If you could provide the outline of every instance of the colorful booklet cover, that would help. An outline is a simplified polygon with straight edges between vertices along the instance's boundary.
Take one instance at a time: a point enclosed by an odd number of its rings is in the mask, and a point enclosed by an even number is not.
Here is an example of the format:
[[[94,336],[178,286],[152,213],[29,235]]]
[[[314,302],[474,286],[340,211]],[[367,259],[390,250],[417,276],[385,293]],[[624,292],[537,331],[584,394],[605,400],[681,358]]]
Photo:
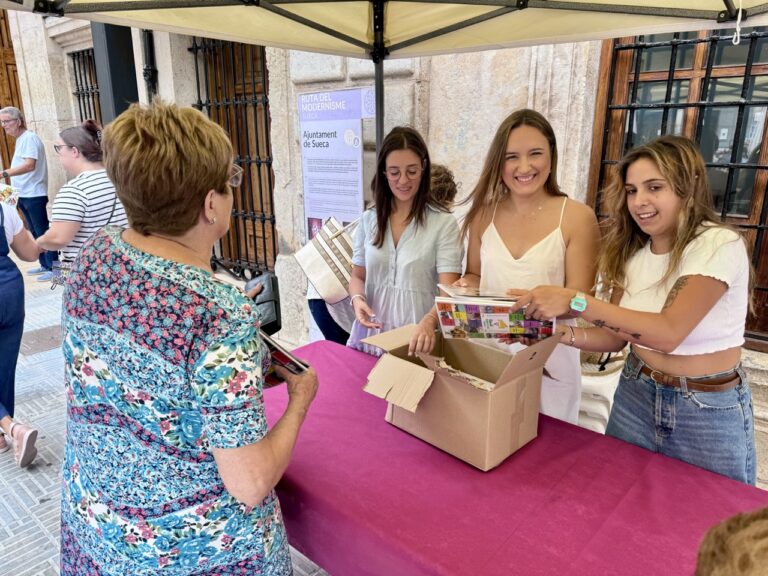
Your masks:
[[[435,299],[439,317],[440,327],[445,338],[490,338],[515,340],[519,339],[538,340],[551,336],[555,329],[555,320],[542,320],[526,319],[523,310],[511,312],[514,300],[499,300],[475,298],[453,298],[440,296]]]
[[[310,368],[304,361],[298,358],[264,332],[260,330],[260,335],[262,339],[266,344],[271,354],[271,362],[270,369],[264,378],[266,387],[276,386],[284,381],[273,371],[273,365],[279,365],[284,367],[293,374],[300,374]]]

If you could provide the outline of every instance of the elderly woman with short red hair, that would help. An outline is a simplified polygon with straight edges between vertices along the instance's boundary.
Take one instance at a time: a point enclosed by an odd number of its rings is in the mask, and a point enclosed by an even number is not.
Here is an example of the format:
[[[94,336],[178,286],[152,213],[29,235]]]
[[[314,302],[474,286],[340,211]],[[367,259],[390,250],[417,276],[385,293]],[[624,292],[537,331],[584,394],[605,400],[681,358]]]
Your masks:
[[[133,106],[104,129],[104,164],[127,213],[131,229],[106,227],[82,247],[67,283],[63,314],[68,420],[62,502],[61,575],[216,574],[291,575],[292,569],[279,503],[273,489],[288,464],[296,439],[317,388],[317,377],[311,369],[298,377],[276,368],[287,383],[289,403],[282,417],[268,431],[263,404],[263,378],[270,359],[258,332],[259,314],[243,294],[213,277],[209,259],[214,245],[228,230],[233,201],[232,189],[240,184],[241,170],[231,165],[232,147],[223,130],[198,111],[157,102],[148,107]]]

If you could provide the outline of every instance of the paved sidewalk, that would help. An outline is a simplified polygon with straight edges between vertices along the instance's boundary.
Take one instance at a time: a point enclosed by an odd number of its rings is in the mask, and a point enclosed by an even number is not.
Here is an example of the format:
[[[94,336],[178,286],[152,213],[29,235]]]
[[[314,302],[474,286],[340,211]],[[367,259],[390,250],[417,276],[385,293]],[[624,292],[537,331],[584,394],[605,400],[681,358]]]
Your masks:
[[[50,283],[40,283],[25,274],[26,296],[26,314],[22,352],[19,356],[16,381],[16,419],[33,424],[39,429],[38,446],[39,453],[34,463],[26,470],[20,470],[15,466],[12,450],[0,455],[0,568],[0,576],[58,576],[60,474],[64,448],[66,399],[64,395],[63,372],[63,360],[57,328],[60,324],[62,288],[51,290]],[[291,550],[296,576],[322,576],[327,574],[298,552]],[[34,263],[18,263],[23,273],[38,264]]]

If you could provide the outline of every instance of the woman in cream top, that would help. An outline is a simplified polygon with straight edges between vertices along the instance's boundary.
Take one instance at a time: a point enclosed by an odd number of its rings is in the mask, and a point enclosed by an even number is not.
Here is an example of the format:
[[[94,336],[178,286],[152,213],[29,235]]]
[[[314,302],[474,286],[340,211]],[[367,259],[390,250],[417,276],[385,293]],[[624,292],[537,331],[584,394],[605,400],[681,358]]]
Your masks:
[[[638,445],[749,484],[755,484],[755,450],[751,394],[740,360],[749,301],[750,268],[745,245],[738,233],[717,221],[704,162],[696,144],[680,136],[664,136],[630,151],[619,164],[616,178],[605,195],[610,220],[600,257],[600,278],[613,293],[610,304],[588,297],[581,316],[598,328],[566,330],[561,338],[589,351],[611,351],[631,342],[631,349],[620,380],[606,433]],[[575,291],[543,285],[520,297],[517,306],[526,306],[526,313],[534,317],[561,313],[568,308]]]

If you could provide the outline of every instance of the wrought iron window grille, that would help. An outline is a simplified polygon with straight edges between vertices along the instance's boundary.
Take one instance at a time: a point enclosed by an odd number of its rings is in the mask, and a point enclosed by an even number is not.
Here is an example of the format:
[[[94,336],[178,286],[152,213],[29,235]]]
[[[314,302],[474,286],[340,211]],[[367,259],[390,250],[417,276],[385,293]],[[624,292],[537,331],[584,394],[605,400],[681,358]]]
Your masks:
[[[277,237],[274,212],[274,177],[272,169],[268,91],[268,78],[264,47],[194,37],[190,49],[195,57],[195,77],[197,88],[197,99],[193,106],[202,111],[226,130],[232,142],[235,156],[234,163],[244,170],[242,185],[232,190],[234,198],[230,231],[220,242],[212,257],[213,268],[224,268],[237,278],[250,278],[265,270],[273,270],[277,253]]]
[[[75,89],[72,93],[76,101],[79,120],[82,122],[88,119],[93,119],[101,125],[101,114],[100,95],[95,66],[94,51],[92,48],[71,53],[70,57],[72,64],[72,76]]]

